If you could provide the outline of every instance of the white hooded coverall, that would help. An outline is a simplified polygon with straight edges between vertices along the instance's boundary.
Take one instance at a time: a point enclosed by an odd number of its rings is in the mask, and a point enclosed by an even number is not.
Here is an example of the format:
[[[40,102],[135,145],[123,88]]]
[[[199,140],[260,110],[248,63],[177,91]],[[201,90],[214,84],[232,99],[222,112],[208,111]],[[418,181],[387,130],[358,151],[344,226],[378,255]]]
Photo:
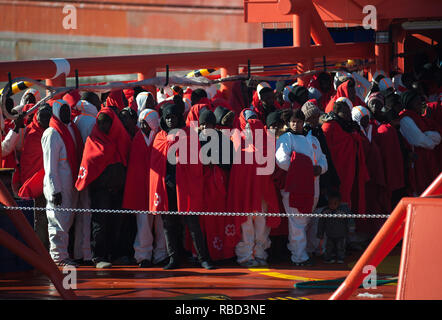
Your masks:
[[[81,258],[86,261],[92,260],[92,255],[90,243],[91,229],[91,212],[83,213],[75,215],[75,234],[74,257],[76,260]],[[96,118],[98,111],[94,105],[85,100],[79,100],[75,107],[81,114],[74,118],[74,122],[77,126],[80,132],[84,144],[87,138],[90,134],[96,122]],[[78,208],[86,209],[90,209],[90,201],[88,188],[86,188],[79,193]]]
[[[159,263],[160,262],[168,257],[162,219],[160,215],[142,214],[136,214],[137,228],[137,232],[134,244],[134,249],[135,253],[134,257],[138,264],[139,263],[144,260],[151,260],[153,264]],[[141,121],[145,120],[151,129],[149,137],[143,134],[143,136],[147,146],[150,146],[153,142],[155,135],[158,131],[159,127],[159,117],[157,111],[150,109],[144,109],[139,113],[138,126],[141,127]],[[155,230],[155,240],[152,230]]]
[[[279,137],[276,143],[276,162],[279,167],[285,171],[289,171],[291,156],[293,151],[307,155],[312,161],[313,165],[317,165],[321,167],[321,174],[324,174],[328,169],[327,160],[321,149],[319,141],[310,132],[306,136],[289,132],[284,134]],[[307,261],[309,258],[307,251],[308,240],[306,232],[308,226],[311,221],[311,217],[296,217],[288,216],[289,239],[288,248],[291,252],[291,260],[295,263],[301,263]],[[282,199],[284,207],[287,213],[301,213],[298,209],[289,205],[289,192],[281,190]],[[319,185],[319,175],[314,179],[314,203],[311,211],[302,213],[309,213],[313,212],[319,199],[320,188]],[[311,237],[316,237],[315,231]]]
[[[50,242],[50,252],[52,259],[57,263],[69,258],[68,250],[69,238],[69,231],[74,219],[74,213],[69,211],[62,211],[55,209],[60,207],[65,208],[76,208],[78,201],[78,191],[75,189],[70,166],[68,161],[66,149],[64,142],[60,134],[54,128],[50,127],[43,133],[41,141],[43,153],[43,159],[45,174],[43,184],[43,192],[47,202],[46,208],[56,210],[47,210],[49,242]],[[53,105],[53,116],[59,118],[61,105],[58,99]],[[53,195],[60,192],[62,195],[62,203],[59,207],[55,206]],[[67,126],[75,142],[75,138],[71,123]]]

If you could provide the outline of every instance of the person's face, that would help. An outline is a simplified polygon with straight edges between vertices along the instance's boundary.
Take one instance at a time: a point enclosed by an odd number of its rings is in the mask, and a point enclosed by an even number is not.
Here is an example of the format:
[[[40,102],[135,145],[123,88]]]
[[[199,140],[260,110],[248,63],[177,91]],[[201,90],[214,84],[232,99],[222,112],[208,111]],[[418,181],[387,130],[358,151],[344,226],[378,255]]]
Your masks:
[[[272,91],[265,91],[261,96],[261,100],[265,106],[273,106],[274,104],[274,92]]]
[[[149,136],[151,129],[145,120],[143,120],[142,122],[141,120],[141,124],[140,127],[143,133],[147,136]]]
[[[97,125],[99,130],[106,134],[108,134],[111,128],[112,124],[112,119],[108,116],[104,114],[104,115],[99,117],[97,120]]]
[[[175,114],[171,113],[165,117],[165,122],[168,127],[168,128],[173,129],[177,127],[178,123],[178,118]]]
[[[60,109],[60,120],[65,124],[69,124],[71,120],[71,111],[69,106],[65,104],[63,104]]]
[[[336,198],[330,198],[328,201],[328,205],[329,209],[334,210],[335,210],[339,207],[340,203],[340,199]]]
[[[206,129],[215,129],[215,125],[211,123],[204,123],[199,125],[199,129],[202,131]]]
[[[156,102],[152,95],[148,95],[148,97],[146,101],[146,104],[147,108],[152,109],[156,106]]]
[[[305,122],[311,125],[311,127],[316,128],[319,124],[319,122],[320,114],[315,114],[311,116],[305,121]]]
[[[135,134],[136,128],[136,122],[127,111],[122,111],[121,114],[121,119],[124,126],[127,130],[132,136]]]
[[[52,116],[52,114],[49,110],[45,111],[47,110],[43,111],[39,111],[37,114],[37,120],[39,124],[42,128],[47,129],[49,126],[50,120]]]
[[[369,123],[369,118],[368,116],[364,116],[360,121],[360,125],[365,129],[368,127]]]
[[[373,113],[374,114],[380,111],[381,111],[382,107],[382,102],[376,99],[373,99],[369,101],[368,106],[369,108]]]
[[[338,116],[347,121],[351,121],[352,120],[351,115],[350,109],[347,107],[345,107],[337,113]]]
[[[299,134],[303,133],[304,120],[298,119],[294,117],[292,117],[289,122],[289,126],[291,130],[292,130],[296,133],[300,133]]]

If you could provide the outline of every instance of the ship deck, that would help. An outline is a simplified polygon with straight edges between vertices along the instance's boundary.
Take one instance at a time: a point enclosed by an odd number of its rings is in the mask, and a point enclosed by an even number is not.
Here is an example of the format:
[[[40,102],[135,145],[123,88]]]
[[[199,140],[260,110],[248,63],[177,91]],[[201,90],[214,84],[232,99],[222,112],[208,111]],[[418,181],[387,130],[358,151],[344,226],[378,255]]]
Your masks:
[[[136,266],[114,266],[110,269],[99,270],[89,266],[82,266],[77,269],[77,286],[75,292],[79,299],[106,299],[127,300],[136,299],[159,300],[175,299],[250,300],[327,300],[335,289],[296,289],[293,284],[300,282],[318,280],[328,280],[346,277],[362,252],[351,253],[344,264],[324,264],[318,257],[314,266],[310,267],[296,267],[288,262],[270,263],[268,267],[254,268],[247,269],[239,266],[233,261],[219,264],[215,270],[205,270],[189,262],[185,263],[181,269],[175,270],[163,270],[161,266],[143,269]],[[61,299],[55,288],[46,276],[36,271],[0,274],[0,299]],[[358,297],[359,293],[382,294],[374,300],[395,300],[396,288],[396,282],[385,285],[380,285],[375,289],[368,289],[360,288],[349,298],[353,300],[365,300],[374,298]],[[377,269],[378,278],[396,276],[398,272],[400,259],[400,248],[396,247]]]

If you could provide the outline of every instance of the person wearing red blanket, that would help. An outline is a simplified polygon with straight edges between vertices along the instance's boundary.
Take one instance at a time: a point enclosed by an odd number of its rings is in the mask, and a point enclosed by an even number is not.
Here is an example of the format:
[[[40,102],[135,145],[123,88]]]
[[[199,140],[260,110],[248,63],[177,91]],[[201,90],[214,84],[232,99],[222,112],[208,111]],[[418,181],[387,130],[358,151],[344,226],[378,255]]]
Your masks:
[[[131,140],[126,130],[123,126],[116,113],[108,107],[104,107],[98,112],[96,123],[86,141],[80,168],[75,186],[78,191],[85,190],[88,186],[91,200],[91,209],[121,209],[124,187],[126,170],[131,144]],[[92,213],[91,238],[92,261],[98,269],[112,267],[111,260],[123,257],[126,244],[123,240],[122,229],[123,214]]]
[[[264,125],[257,117],[256,113],[250,109],[245,109],[240,113],[237,124],[239,136],[232,136],[235,149],[235,159],[230,173],[228,193],[228,206],[229,212],[240,212],[251,213],[255,212],[266,213],[279,213],[279,204],[274,183],[272,179],[273,167],[269,173],[260,171],[268,169],[272,162],[267,162],[274,159],[273,150],[267,147],[267,136]],[[271,228],[279,227],[280,217],[250,216],[238,216],[236,224],[241,224],[242,238],[235,249],[238,264],[247,267],[252,267],[267,264],[268,255],[266,251],[270,246],[269,232]],[[267,157],[263,164],[258,162],[259,157]],[[256,138],[261,130],[263,142]]]
[[[205,89],[197,89],[192,92],[192,106],[190,109],[186,118],[186,126],[190,127],[190,122],[194,121],[198,122],[199,116],[203,109],[206,109],[211,111],[214,112],[216,108],[212,103],[207,97],[203,95],[207,95],[204,90]]]
[[[204,209],[208,212],[223,212],[227,211],[227,192],[228,180],[231,166],[233,162],[233,144],[229,138],[221,133],[219,130],[215,130],[216,124],[216,119],[215,114],[208,110],[204,110],[201,114],[199,120],[199,139],[202,150],[202,154],[204,190]],[[237,220],[232,216],[200,216],[200,222],[202,230],[205,235],[208,249],[212,260],[220,260],[229,259],[235,256],[235,247],[241,236],[240,231],[240,225],[236,224]]]
[[[374,139],[374,135],[376,135],[376,127],[372,124],[369,123],[370,113],[368,109],[361,106],[355,106],[352,110],[352,119],[360,125],[360,134],[368,171],[369,179],[365,185],[366,212],[370,214],[388,214],[389,204],[390,200],[385,198],[384,194],[387,193],[387,185],[386,185],[384,168],[380,150]],[[377,233],[378,230],[382,224],[383,220],[371,219],[365,221],[359,218],[356,222],[359,231],[364,231],[372,236]]]
[[[149,109],[144,109],[139,113],[138,124],[140,129],[134,138],[132,143],[127,172],[123,202],[123,208],[134,210],[149,210],[149,184],[150,158],[153,140],[159,129],[159,115],[155,110]],[[162,261],[167,258],[167,252],[162,220],[160,215],[142,214],[136,214],[137,232],[134,244],[135,259],[141,268],[149,267]]]
[[[318,74],[313,75],[312,79],[309,85],[309,88],[314,88],[319,91],[321,95],[318,99],[318,106],[321,111],[324,111],[329,102],[336,93],[336,92],[333,88],[333,79],[331,75],[327,72],[321,72]]]
[[[266,119],[269,114],[281,108],[279,104],[275,99],[275,95],[274,91],[271,87],[267,82],[263,82],[257,85],[257,89],[253,96],[252,104],[254,108],[254,112],[256,113],[258,118],[262,123],[266,123]]]
[[[17,147],[20,143],[20,136],[23,137],[24,133],[25,120],[23,116],[19,114],[18,118],[14,120],[7,119],[3,121],[3,116],[1,119],[2,129],[1,136],[2,140],[1,145],[1,168],[12,168],[17,169],[17,151]],[[5,104],[6,109],[12,114],[16,114],[21,112],[22,107],[20,106],[14,108],[14,103],[11,98],[7,98]],[[33,100],[33,95],[29,95],[29,100]]]
[[[244,80],[240,80],[233,82],[231,94],[229,99],[229,103],[232,107],[232,111],[238,116],[242,110],[249,107],[251,103],[253,93],[252,88],[248,86]]]
[[[157,133],[152,146],[150,171],[149,206],[150,211],[177,211],[181,212],[198,211],[203,210],[203,170],[200,162],[195,163],[189,162],[182,154],[180,159],[180,149],[174,147],[181,143],[185,144],[187,155],[192,156],[189,151],[192,147],[190,143],[190,128],[186,128],[180,108],[174,104],[167,104],[163,110],[160,125],[161,130]],[[201,266],[207,269],[213,269],[197,215],[185,215],[167,214],[162,216],[169,259],[169,263],[163,268],[167,270],[179,268],[181,261],[182,244],[184,239],[182,229],[183,223],[187,225]],[[174,143],[177,138],[178,142]]]
[[[386,190],[379,196],[384,199],[380,200],[387,206],[384,209],[387,213],[391,211],[405,194],[404,165],[404,158],[401,147],[400,139],[398,131],[399,127],[399,119],[395,119],[402,108],[400,101],[400,97],[395,95],[389,95],[386,99],[381,93],[377,92],[372,94],[368,97],[367,106],[371,112],[372,118],[369,123],[373,128],[372,138],[379,148],[381,158],[384,169]],[[399,106],[394,105],[399,102]]]
[[[359,126],[351,120],[351,102],[346,98],[340,98],[335,102],[333,112],[328,113],[325,118],[322,127],[330,152],[332,160],[338,174],[340,181],[340,186],[339,190],[343,202],[347,203],[350,208],[356,212],[361,213],[365,213],[365,182],[369,179],[360,135],[358,134]],[[357,195],[357,200],[352,202],[352,193]]]
[[[399,114],[400,118],[400,132],[408,144],[409,149],[416,154],[414,165],[409,171],[409,179],[412,189],[413,195],[418,196],[429,186],[439,173],[439,166],[437,162],[437,156],[434,149],[441,143],[441,136],[440,132],[433,130],[438,128],[436,128],[422,116],[423,102],[422,97],[418,91],[413,89],[405,92],[401,95],[401,100],[404,110]]]
[[[127,102],[126,98],[122,89],[117,89],[111,91],[106,99],[106,107],[113,106],[117,107],[119,111],[120,111],[126,107],[127,107]]]
[[[34,207],[46,207],[46,201],[43,192],[43,179],[44,175],[43,158],[43,154],[41,140],[44,131],[49,127],[49,123],[52,116],[52,108],[48,105],[42,105],[38,110],[31,123],[26,128],[20,164],[20,185],[26,185],[19,190],[19,197],[34,198]],[[37,235],[47,249],[49,249],[48,228],[48,222],[45,211],[34,211],[34,229]],[[41,172],[39,181],[30,181],[40,172]],[[36,187],[25,188],[31,184]],[[38,189],[38,193],[33,191]]]
[[[345,97],[347,98],[351,101],[353,106],[360,105],[365,107],[365,103],[356,95],[355,84],[355,79],[351,78],[338,86],[336,93],[333,97],[329,102],[325,110],[326,113],[329,113],[333,111],[334,105],[338,98]]]
[[[279,137],[276,143],[276,162],[279,168],[287,172],[284,186],[281,190],[282,200],[286,213],[311,213],[315,208],[319,198],[320,189],[319,186],[319,176],[327,171],[328,167],[327,160],[321,149],[319,141],[310,132],[304,137],[304,126],[305,116],[301,109],[287,110],[283,112],[282,118],[288,128],[286,132]],[[310,221],[310,217],[298,217],[288,216],[289,228],[289,242],[287,247],[291,252],[291,262],[298,266],[307,266],[312,265],[312,261],[307,252],[307,246],[308,242],[306,230]]]
[[[43,164],[45,173],[43,183],[43,192],[47,202],[47,206],[48,230],[51,256],[55,263],[59,265],[77,265],[69,257],[68,251],[69,235],[69,231],[74,219],[74,213],[57,210],[58,207],[69,208],[77,208],[78,194],[74,187],[78,172],[83,146],[83,142],[79,131],[75,124],[71,122],[71,110],[68,104],[63,100],[56,100],[52,105],[53,114],[48,127],[44,132],[41,141],[43,156]]]

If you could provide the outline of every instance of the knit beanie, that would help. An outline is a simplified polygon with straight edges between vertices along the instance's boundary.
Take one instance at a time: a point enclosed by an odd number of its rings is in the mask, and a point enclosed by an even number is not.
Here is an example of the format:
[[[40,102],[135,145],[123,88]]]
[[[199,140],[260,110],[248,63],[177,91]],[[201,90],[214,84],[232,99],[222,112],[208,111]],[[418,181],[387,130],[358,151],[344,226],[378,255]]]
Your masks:
[[[306,119],[307,119],[313,116],[318,115],[322,112],[320,110],[314,102],[314,100],[309,100],[302,106],[301,110],[304,114]]]

